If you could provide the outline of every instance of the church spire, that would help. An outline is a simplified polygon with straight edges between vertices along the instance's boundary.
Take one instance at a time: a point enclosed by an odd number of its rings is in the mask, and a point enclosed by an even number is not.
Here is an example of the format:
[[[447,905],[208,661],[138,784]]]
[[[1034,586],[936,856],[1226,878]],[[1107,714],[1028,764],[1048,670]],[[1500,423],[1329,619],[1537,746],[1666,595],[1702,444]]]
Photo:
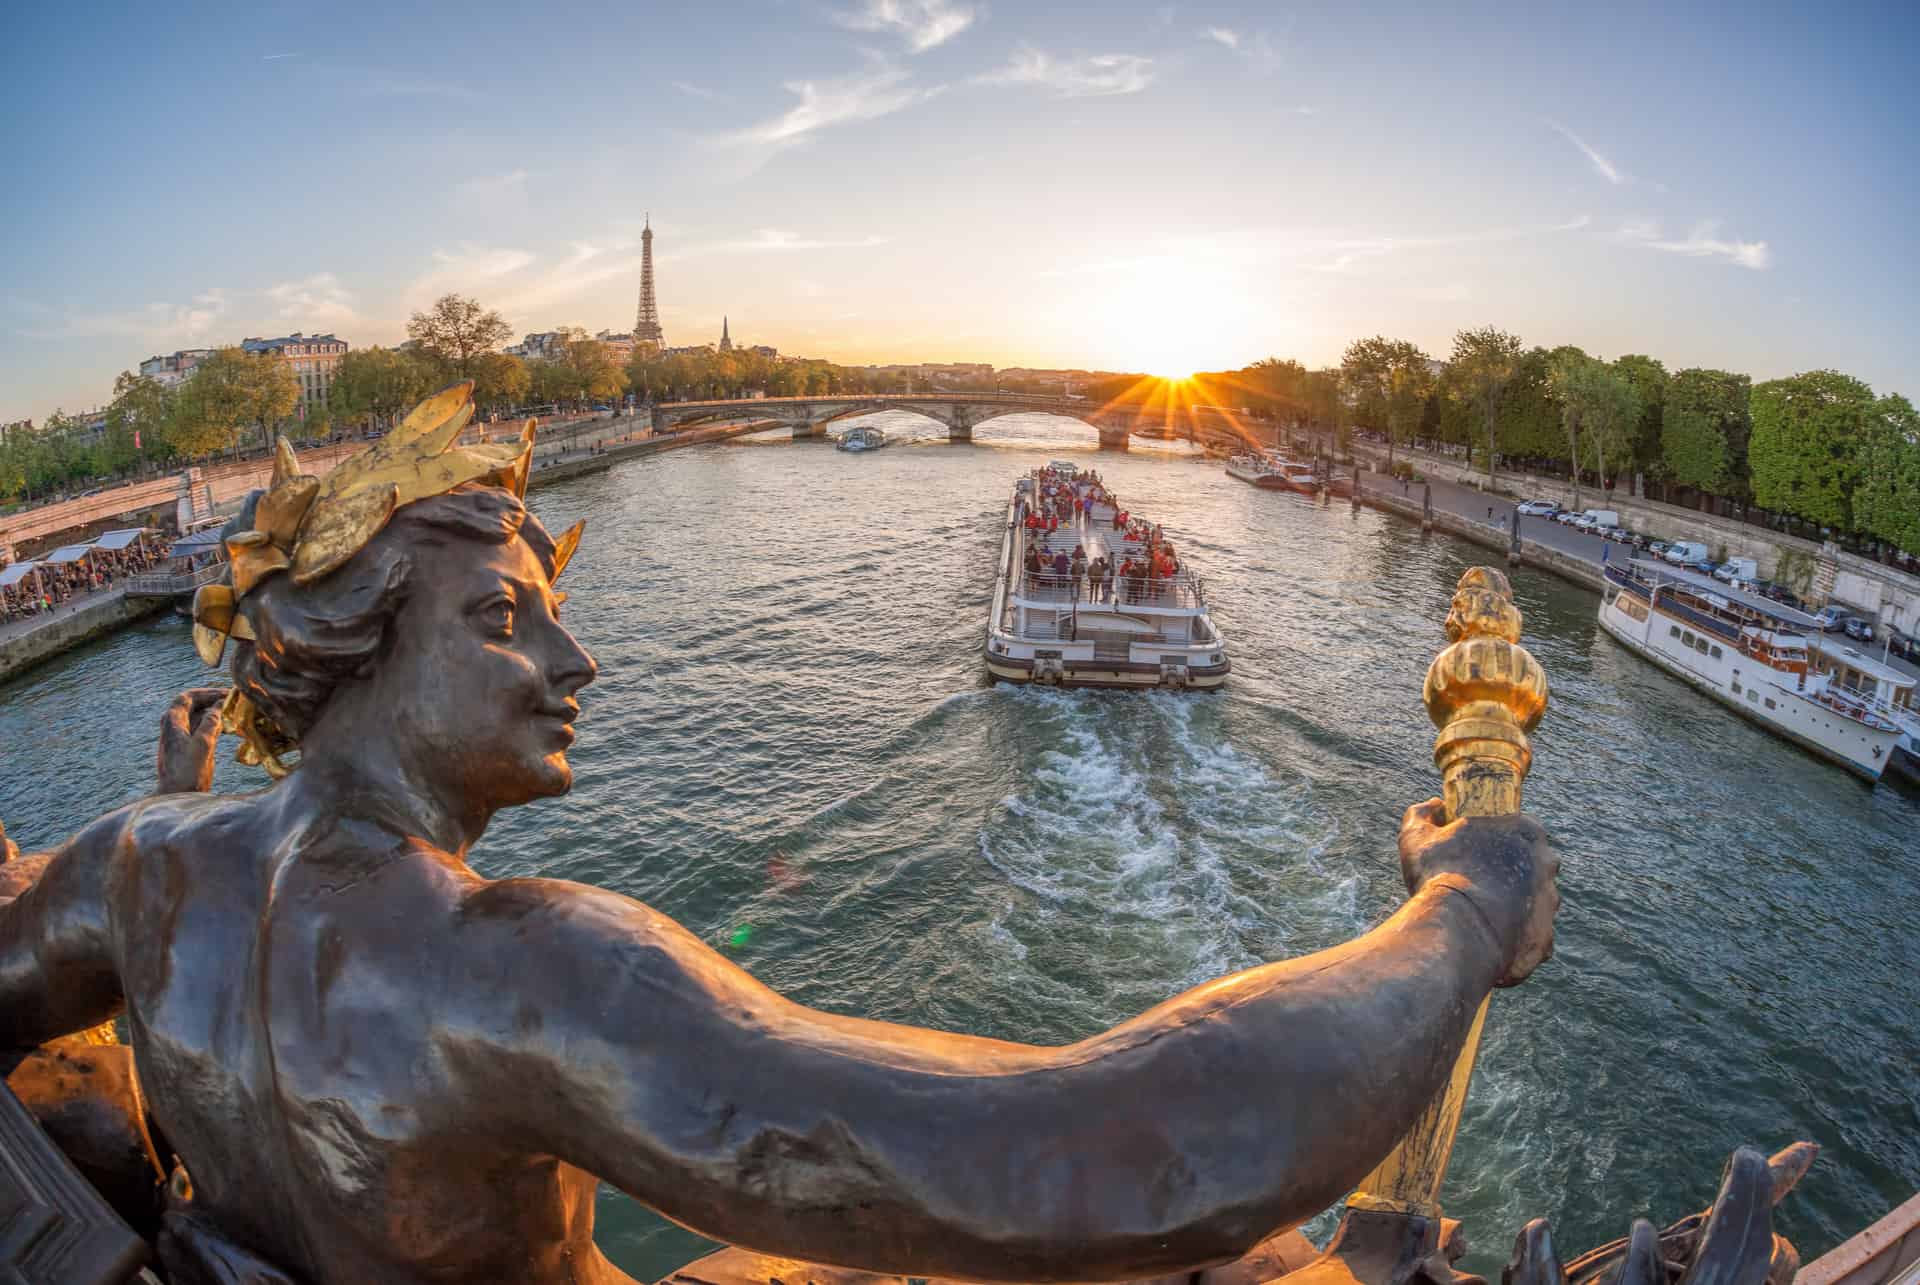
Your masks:
[[[728,319],[723,313],[723,332],[718,351],[723,352],[731,352],[733,348],[728,327]]]

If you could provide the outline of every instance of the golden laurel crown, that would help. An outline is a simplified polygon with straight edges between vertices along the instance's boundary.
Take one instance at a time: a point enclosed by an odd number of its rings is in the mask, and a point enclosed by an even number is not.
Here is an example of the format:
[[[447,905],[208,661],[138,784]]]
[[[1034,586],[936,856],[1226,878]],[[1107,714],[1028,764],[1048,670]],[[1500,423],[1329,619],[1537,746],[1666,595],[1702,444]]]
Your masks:
[[[279,436],[270,486],[255,502],[253,528],[225,536],[232,582],[199,588],[193,602],[194,642],[201,659],[211,666],[219,665],[230,637],[253,641],[253,630],[237,609],[239,601],[270,576],[287,571],[298,586],[309,586],[345,564],[381,531],[398,507],[475,482],[498,486],[524,499],[532,465],[535,422],[528,419],[516,441],[452,445],[474,417],[471,380],[450,386],[417,404],[383,440],[341,463],[324,478],[301,472],[291,442]],[[291,769],[282,756],[296,744],[236,689],[223,707],[222,730],[242,738],[238,762],[261,765],[277,778]],[[579,522],[557,539],[553,573],[556,580],[578,545],[584,522]]]

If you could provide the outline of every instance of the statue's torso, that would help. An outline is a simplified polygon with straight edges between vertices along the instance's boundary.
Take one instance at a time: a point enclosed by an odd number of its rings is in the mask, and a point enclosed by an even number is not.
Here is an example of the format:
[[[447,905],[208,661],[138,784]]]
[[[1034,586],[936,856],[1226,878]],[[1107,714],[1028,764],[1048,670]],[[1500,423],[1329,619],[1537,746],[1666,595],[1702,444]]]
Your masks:
[[[166,1138],[186,1164],[199,1206],[236,1239],[315,1282],[509,1279],[527,1281],[621,1281],[591,1247],[595,1180],[551,1158],[512,1147],[488,1130],[489,1104],[468,1100],[457,1064],[473,1050],[486,1014],[469,1012],[451,923],[474,876],[446,855],[404,846],[372,862],[340,850],[340,835],[274,844],[281,830],[265,795],[150,813],[139,821],[116,911],[131,1029],[142,1086]]]

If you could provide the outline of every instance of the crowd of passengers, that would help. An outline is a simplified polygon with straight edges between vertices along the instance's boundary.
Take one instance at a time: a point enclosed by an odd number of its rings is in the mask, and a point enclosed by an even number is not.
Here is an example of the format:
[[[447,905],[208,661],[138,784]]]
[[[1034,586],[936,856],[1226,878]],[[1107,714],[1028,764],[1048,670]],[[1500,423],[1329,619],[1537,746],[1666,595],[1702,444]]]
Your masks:
[[[1160,601],[1181,569],[1172,541],[1166,539],[1160,527],[1133,517],[1091,471],[1068,477],[1048,467],[1035,472],[1035,498],[1030,505],[1024,491],[1017,502],[1015,518],[1029,534],[1025,564],[1028,591],[1070,589],[1073,602],[1134,603]],[[1120,533],[1126,555],[1115,561],[1102,554],[1089,560],[1084,544],[1076,544],[1070,554],[1060,549],[1047,556],[1039,538],[1076,523],[1090,523],[1095,506],[1112,508],[1111,527]]]
[[[53,612],[57,607],[94,591],[109,589],[125,577],[151,568],[164,559],[163,551],[132,545],[122,550],[91,549],[83,559],[57,566],[42,565],[30,576],[10,586],[0,587],[0,623],[7,623]]]

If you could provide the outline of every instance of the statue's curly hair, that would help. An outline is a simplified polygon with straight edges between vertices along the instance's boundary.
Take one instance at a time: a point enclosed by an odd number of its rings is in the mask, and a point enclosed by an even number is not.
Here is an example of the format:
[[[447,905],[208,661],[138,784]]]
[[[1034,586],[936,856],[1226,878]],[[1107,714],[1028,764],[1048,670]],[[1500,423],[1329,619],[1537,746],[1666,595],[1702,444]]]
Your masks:
[[[345,564],[308,587],[295,584],[290,574],[272,575],[240,600],[239,609],[252,626],[257,642],[236,641],[229,668],[237,688],[289,739],[296,742],[314,725],[336,686],[347,678],[367,674],[386,650],[389,624],[407,599],[417,548],[463,539],[498,545],[518,537],[526,542],[550,577],[554,572],[555,545],[543,526],[508,489],[470,482],[444,494],[416,501],[399,508],[384,528]],[[251,500],[238,521],[251,526]]]

